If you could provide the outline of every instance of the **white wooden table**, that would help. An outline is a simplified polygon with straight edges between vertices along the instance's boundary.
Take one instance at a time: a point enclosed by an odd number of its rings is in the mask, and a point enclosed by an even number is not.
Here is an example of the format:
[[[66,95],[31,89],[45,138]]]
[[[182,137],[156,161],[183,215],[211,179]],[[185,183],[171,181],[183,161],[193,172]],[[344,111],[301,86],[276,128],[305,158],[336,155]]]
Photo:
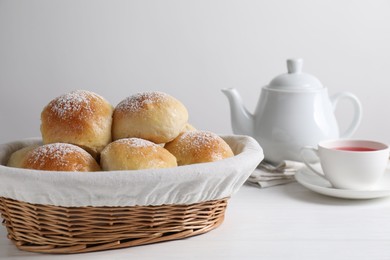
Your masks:
[[[0,227],[0,259],[95,259],[235,259],[356,259],[390,259],[390,197],[378,199],[357,201],[332,198],[314,193],[294,182],[286,185],[262,189],[245,185],[230,199],[224,223],[216,229],[208,233],[186,239],[123,249],[73,255],[52,255],[24,252],[17,249],[6,237],[5,227]]]

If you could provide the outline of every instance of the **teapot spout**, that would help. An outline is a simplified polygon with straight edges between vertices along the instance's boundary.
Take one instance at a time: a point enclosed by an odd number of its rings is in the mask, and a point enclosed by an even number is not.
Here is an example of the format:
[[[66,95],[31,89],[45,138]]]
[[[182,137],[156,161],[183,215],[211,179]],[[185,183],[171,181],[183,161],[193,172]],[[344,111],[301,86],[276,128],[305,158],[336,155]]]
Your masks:
[[[254,115],[249,112],[243,104],[242,99],[239,93],[236,89],[232,88],[220,90],[227,96],[230,106],[231,121],[232,129],[234,134],[253,135]]]

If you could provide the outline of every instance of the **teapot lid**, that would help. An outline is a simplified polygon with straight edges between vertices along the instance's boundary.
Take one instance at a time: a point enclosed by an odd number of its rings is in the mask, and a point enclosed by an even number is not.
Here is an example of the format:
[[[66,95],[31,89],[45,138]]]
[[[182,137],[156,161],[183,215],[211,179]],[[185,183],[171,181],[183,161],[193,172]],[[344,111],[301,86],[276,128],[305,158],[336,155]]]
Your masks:
[[[274,78],[269,84],[267,88],[271,89],[284,90],[306,90],[319,89],[324,87],[319,80],[315,77],[311,75],[302,72],[303,59],[299,58],[295,59],[287,59],[287,67],[288,73],[282,74]]]

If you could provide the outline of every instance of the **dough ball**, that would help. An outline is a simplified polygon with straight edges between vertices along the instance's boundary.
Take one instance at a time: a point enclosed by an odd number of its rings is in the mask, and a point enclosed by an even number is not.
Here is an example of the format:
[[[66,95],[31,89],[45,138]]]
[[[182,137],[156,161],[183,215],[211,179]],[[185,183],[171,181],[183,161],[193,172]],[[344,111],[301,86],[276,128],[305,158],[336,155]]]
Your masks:
[[[77,145],[83,148],[92,154],[96,158],[103,148],[112,141],[111,134],[113,106],[102,97],[95,93],[83,90],[76,90],[53,99],[43,110],[41,114],[41,133],[44,144],[61,142],[62,143],[69,143]]]
[[[128,97],[119,103],[114,110],[113,119],[113,139],[116,140],[124,138],[132,138],[132,137],[145,139],[153,142],[157,144],[169,142],[179,135],[179,134],[185,126],[188,120],[188,112],[185,106],[180,101],[165,93],[156,91],[154,92],[146,92],[138,93]]]
[[[51,143],[53,144],[48,144],[37,147],[28,152],[24,161],[23,160],[22,168],[34,169],[38,170],[57,171],[75,171],[80,172],[95,171],[99,171],[100,167],[97,163],[95,159],[87,152],[81,148],[75,145],[64,143]]]
[[[134,170],[143,169],[166,168],[177,166],[176,158],[164,148],[147,140],[136,138],[123,138],[115,141],[109,144],[101,153],[101,165],[104,170],[112,171],[115,170]]]
[[[194,130],[196,131],[189,131],[181,133],[180,135],[171,142],[167,143],[164,147],[166,149],[174,155],[177,159],[178,165],[186,165],[198,163],[211,162],[218,161],[230,157],[234,156],[234,155],[229,145],[220,137],[212,132],[206,131]]]

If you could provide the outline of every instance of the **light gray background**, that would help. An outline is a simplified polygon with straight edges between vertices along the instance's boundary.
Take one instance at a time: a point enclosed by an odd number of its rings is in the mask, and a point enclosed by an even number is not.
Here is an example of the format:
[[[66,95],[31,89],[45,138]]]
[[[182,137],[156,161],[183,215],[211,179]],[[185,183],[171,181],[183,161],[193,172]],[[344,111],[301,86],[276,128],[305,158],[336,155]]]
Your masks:
[[[8,1],[0,0],[0,142],[40,135],[40,111],[53,98],[74,89],[84,89],[93,91],[103,96],[114,105],[127,96],[136,92],[148,90],[158,90],[166,92],[181,100],[188,108],[191,122],[195,127],[221,133],[231,133],[228,103],[220,88],[234,87],[239,90],[249,110],[254,110],[262,87],[275,76],[286,71],[285,60],[291,57],[302,57],[304,61],[304,70],[318,77],[331,94],[341,91],[351,91],[360,98],[364,108],[363,121],[354,137],[375,139],[390,143],[390,78],[390,0],[320,1],[301,0],[297,1],[246,1],[218,1],[212,0],[178,1],[50,1]],[[342,128],[348,124],[351,112],[350,104],[346,102],[336,112]]]

